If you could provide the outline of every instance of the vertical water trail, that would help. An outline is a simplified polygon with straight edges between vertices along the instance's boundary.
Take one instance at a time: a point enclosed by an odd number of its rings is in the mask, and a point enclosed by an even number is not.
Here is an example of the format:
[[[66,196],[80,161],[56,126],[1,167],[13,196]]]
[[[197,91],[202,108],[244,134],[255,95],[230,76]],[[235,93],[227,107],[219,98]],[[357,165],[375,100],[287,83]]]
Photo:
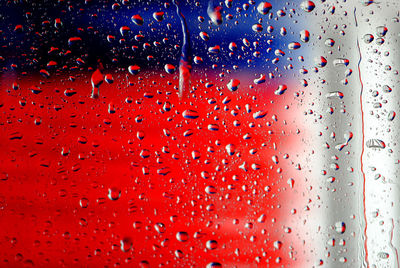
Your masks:
[[[103,65],[99,59],[98,61],[97,68],[93,73],[91,77],[92,90],[91,97],[95,99],[99,97],[99,88],[102,83],[104,78],[102,72],[104,69]]]
[[[192,49],[190,41],[190,34],[185,17],[181,11],[177,0],[172,1],[176,7],[176,11],[181,23],[183,36],[183,41],[180,60],[179,67],[179,97],[182,97],[184,91],[189,90],[190,84],[190,78],[192,66]]]
[[[358,69],[360,85],[361,85],[360,95],[359,102],[360,100],[361,120],[361,127],[362,143],[360,159],[360,168],[362,175],[363,182],[363,187],[362,191],[363,196],[362,201],[363,199],[363,215],[365,224],[364,227],[364,243],[365,257],[364,262],[366,265],[366,267],[371,267],[369,266],[368,255],[368,251],[367,242],[368,238],[367,233],[367,228],[366,205],[366,176],[364,170],[363,160],[364,152],[365,137],[364,128],[364,122],[363,99],[363,82],[362,82],[360,66],[362,60],[362,56],[359,43],[358,36],[357,39],[357,46],[359,54]],[[356,14],[356,8],[354,8],[354,12],[355,24],[357,28],[358,26]]]
[[[395,228],[394,220],[395,219],[391,218],[392,226],[390,234],[390,244],[389,244],[392,250],[395,254],[396,258],[396,265],[397,263],[396,267],[399,268],[400,266],[398,252],[397,248],[393,245],[394,228]]]

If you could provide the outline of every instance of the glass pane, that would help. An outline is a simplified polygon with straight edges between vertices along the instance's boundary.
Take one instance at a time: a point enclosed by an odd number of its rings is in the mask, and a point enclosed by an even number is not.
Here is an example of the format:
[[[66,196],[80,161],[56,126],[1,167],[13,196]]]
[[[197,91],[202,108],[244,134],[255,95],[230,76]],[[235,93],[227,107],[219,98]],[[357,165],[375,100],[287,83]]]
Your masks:
[[[36,1],[4,0],[0,6],[0,231],[0,266],[89,267],[399,267],[399,191],[398,106],[399,18],[400,2],[356,0],[281,1],[227,0],[223,1],[57,0]]]

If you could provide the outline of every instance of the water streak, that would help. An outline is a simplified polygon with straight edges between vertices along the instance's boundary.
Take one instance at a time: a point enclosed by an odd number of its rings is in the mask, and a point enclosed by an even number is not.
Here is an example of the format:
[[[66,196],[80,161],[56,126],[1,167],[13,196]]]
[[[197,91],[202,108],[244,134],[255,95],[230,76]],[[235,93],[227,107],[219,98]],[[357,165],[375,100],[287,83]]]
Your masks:
[[[365,143],[364,122],[363,99],[363,82],[362,82],[360,66],[362,60],[362,56],[361,52],[358,37],[357,39],[357,46],[359,54],[359,59],[357,67],[358,67],[359,79],[361,87],[359,102],[360,100],[361,120],[361,127],[362,143],[360,159],[360,169],[362,174],[363,182],[363,215],[365,224],[364,227],[364,245],[365,255],[364,264],[369,268],[368,251],[367,243],[368,239],[367,233],[367,229],[366,204],[366,176],[364,171],[364,167],[363,160]],[[356,27],[358,26],[356,14],[356,8],[354,8],[354,15]]]
[[[192,49],[190,39],[190,34],[185,17],[181,11],[177,0],[172,1],[176,7],[176,11],[181,23],[183,36],[183,41],[179,66],[179,96],[182,97],[184,91],[189,90],[190,84],[190,80],[192,65]]]
[[[392,225],[390,236],[390,244],[389,244],[392,250],[393,251],[394,251],[396,258],[396,265],[397,263],[396,267],[398,268],[400,267],[399,260],[398,251],[396,247],[394,247],[393,243],[394,229],[395,227],[394,220],[393,218],[391,219]]]

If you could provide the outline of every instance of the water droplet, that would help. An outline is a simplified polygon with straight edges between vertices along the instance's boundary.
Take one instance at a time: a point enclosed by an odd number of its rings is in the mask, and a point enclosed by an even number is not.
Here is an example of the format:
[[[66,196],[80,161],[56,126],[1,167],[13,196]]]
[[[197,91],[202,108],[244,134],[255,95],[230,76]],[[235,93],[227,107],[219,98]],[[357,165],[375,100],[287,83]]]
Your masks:
[[[220,263],[216,262],[210,262],[212,263],[208,263],[206,267],[207,268],[222,268],[222,265]]]
[[[316,66],[321,68],[326,66],[327,62],[328,61],[324,58],[326,57],[321,56],[319,57],[314,58],[314,62]]]
[[[253,118],[255,119],[259,119],[263,118],[267,115],[267,111],[263,110],[259,110],[261,111],[258,111],[254,113],[253,114]]]
[[[300,6],[305,12],[310,12],[314,10],[315,6],[314,2],[310,1],[303,1]]]
[[[106,74],[104,80],[107,82],[105,83],[112,84],[114,81],[113,76],[110,74]]]
[[[274,243],[274,248],[278,250],[281,249],[282,245],[282,242],[280,241],[274,241],[273,245]]]
[[[126,26],[122,26],[121,28],[120,26],[120,32],[121,36],[125,36],[128,35],[129,31],[130,33],[130,27]]]
[[[301,46],[301,44],[297,42],[293,42],[289,44],[288,47],[289,49],[294,50],[299,49]]]
[[[199,117],[198,112],[193,110],[185,110],[182,114],[183,117],[187,119],[195,119]]]
[[[374,3],[374,0],[359,0],[359,2],[365,6],[368,6]]]
[[[237,49],[237,44],[235,42],[231,42],[229,45],[229,49],[232,51],[238,50]]]
[[[255,79],[254,78],[254,83],[256,84],[260,84],[265,82],[266,80],[266,75],[262,74],[261,74],[259,78]]]
[[[132,248],[132,244],[133,244],[131,239],[129,238],[125,238],[121,240],[120,241],[121,246],[120,247],[123,252],[127,252],[131,250]]]
[[[207,249],[212,250],[216,249],[218,246],[218,245],[217,241],[213,240],[208,240],[206,243],[206,245]]]
[[[175,72],[176,68],[174,65],[170,64],[166,64],[164,67],[165,71],[169,74],[173,74]]]
[[[89,200],[86,198],[81,198],[79,202],[80,206],[83,208],[87,208],[89,204]]]
[[[308,42],[310,39],[310,34],[308,30],[302,30],[300,33],[300,38],[302,42]]]
[[[154,12],[153,14],[153,18],[158,22],[160,22],[164,20],[164,12],[160,11],[158,12]]]
[[[392,88],[387,85],[384,85],[383,87],[383,91],[386,93],[388,93],[392,92]]]
[[[208,130],[213,131],[218,131],[219,129],[219,125],[217,124],[209,124],[208,126]]]
[[[268,14],[271,9],[272,9],[272,5],[268,2],[262,2],[257,6],[257,10],[260,14],[264,15]]]
[[[205,188],[205,192],[209,194],[215,194],[217,193],[217,189],[213,186],[210,185]]]
[[[384,37],[386,34],[388,30],[388,28],[384,26],[380,26],[376,28],[376,32],[379,37]]]
[[[396,114],[393,110],[391,111],[390,111],[388,115],[388,119],[389,121],[393,121],[396,115]]]
[[[365,34],[363,37],[364,42],[367,44],[371,43],[374,39],[374,36],[371,34]]]
[[[132,22],[139,26],[143,25],[144,21],[142,17],[140,15],[136,14],[135,16],[134,14],[131,18]]]
[[[284,94],[287,89],[287,86],[285,85],[279,85],[278,87],[274,92],[275,95],[280,95]]]
[[[335,231],[338,233],[343,234],[346,230],[346,224],[343,222],[336,222],[335,225]]]
[[[209,53],[214,54],[216,54],[220,52],[220,46],[218,45],[211,47],[208,48]]]
[[[210,39],[208,34],[207,33],[202,31],[202,32],[199,33],[200,36],[202,40],[207,41]]]
[[[180,259],[184,257],[184,253],[180,250],[178,249],[177,251],[176,249],[174,253],[176,257]]]
[[[141,68],[137,65],[132,65],[128,67],[128,70],[130,74],[135,75],[139,73],[140,69]]]
[[[80,43],[82,40],[80,37],[72,37],[68,39],[68,45],[70,46],[74,46]]]
[[[228,89],[233,92],[237,90],[238,90],[240,84],[240,80],[236,79],[231,79],[229,83],[227,85]]]
[[[214,1],[212,0],[210,0],[208,4],[207,13],[213,23],[218,26],[222,24],[223,21],[222,16],[222,6],[214,6]]]
[[[329,99],[341,99],[345,96],[344,95],[342,92],[338,91],[334,91],[329,93],[325,96]]]
[[[252,30],[255,32],[262,32],[263,30],[263,26],[261,24],[257,23],[252,25]]]
[[[379,258],[382,259],[388,259],[389,258],[389,254],[385,252],[379,252],[378,255]]]
[[[182,232],[177,232],[176,237],[177,240],[181,242],[186,242],[189,238],[189,236],[187,232],[186,232],[180,231]]]
[[[381,140],[377,139],[369,139],[368,141],[367,139],[366,146],[369,148],[384,149],[386,147],[385,143]]]
[[[333,47],[335,43],[334,39],[330,38],[328,38],[327,40],[326,38],[325,45],[329,47]]]
[[[225,148],[227,153],[227,154],[231,156],[235,154],[235,150],[236,148],[234,144],[228,144],[228,146],[227,144]]]
[[[111,188],[109,188],[108,191],[108,198],[113,201],[115,201],[119,199],[121,195],[121,190],[115,187]]]
[[[195,56],[194,59],[195,64],[199,64],[203,63],[203,59],[199,56]]]
[[[157,233],[161,234],[165,232],[166,230],[166,228],[164,224],[162,223],[157,223],[154,225],[154,229],[158,232]]]
[[[335,59],[333,62],[333,63],[335,67],[342,66],[348,66],[349,64],[349,60],[347,59],[341,58],[337,58],[339,59]]]

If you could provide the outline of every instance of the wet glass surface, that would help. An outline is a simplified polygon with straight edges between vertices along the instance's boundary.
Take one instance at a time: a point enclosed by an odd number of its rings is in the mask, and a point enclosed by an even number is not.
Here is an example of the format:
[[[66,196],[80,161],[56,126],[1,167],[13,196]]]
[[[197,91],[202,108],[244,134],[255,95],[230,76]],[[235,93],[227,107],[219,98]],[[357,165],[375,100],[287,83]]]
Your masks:
[[[55,0],[35,1],[0,1],[0,267],[7,267],[300,267],[399,267],[399,150],[398,146],[399,70],[400,3],[396,1],[349,0],[281,1],[227,0],[223,1]]]

